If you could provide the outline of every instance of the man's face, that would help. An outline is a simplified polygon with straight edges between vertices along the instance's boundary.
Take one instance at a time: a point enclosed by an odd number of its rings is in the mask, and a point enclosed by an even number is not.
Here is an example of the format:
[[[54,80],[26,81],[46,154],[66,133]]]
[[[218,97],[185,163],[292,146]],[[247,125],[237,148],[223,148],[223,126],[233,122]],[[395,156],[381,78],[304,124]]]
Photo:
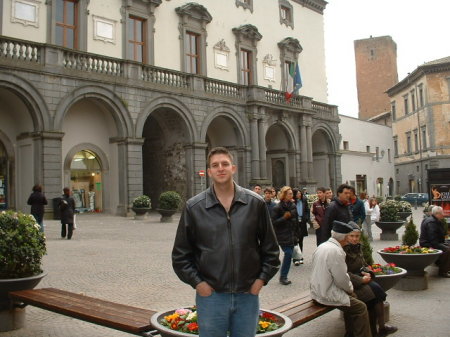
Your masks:
[[[327,190],[325,193],[327,199],[331,200],[333,196],[333,194],[332,190]]]
[[[347,235],[347,242],[354,245],[359,243],[360,239],[361,232],[359,231],[355,231],[350,233]]]
[[[262,190],[260,186],[259,187],[258,185],[254,187],[253,191],[258,194],[260,195]]]
[[[344,188],[342,194],[341,192],[338,196],[340,201],[343,202],[348,202],[350,199],[351,190],[346,188]]]
[[[349,190],[350,192],[350,198],[351,200],[355,200],[356,199],[356,195],[354,191],[353,190]]]
[[[225,154],[216,154],[210,157],[210,164],[208,170],[207,168],[208,175],[213,181],[216,184],[226,184],[232,181],[234,173],[236,172],[236,166],[232,163],[230,158]]]
[[[324,192],[320,191],[317,191],[317,195],[319,199],[323,201],[325,197],[325,196]]]
[[[276,196],[276,191],[274,188],[272,191],[272,198],[275,198]]]
[[[266,201],[267,199],[267,201],[272,199],[272,192],[270,191],[266,191],[265,193],[264,191],[264,197]]]

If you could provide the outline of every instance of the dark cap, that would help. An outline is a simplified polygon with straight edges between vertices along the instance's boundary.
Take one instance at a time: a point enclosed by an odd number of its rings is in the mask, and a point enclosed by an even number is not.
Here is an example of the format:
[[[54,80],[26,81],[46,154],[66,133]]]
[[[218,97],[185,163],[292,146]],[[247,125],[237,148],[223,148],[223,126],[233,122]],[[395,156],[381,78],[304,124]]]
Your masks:
[[[346,234],[350,233],[350,232],[354,231],[354,228],[349,224],[335,220],[333,223],[332,230],[337,233]]]
[[[351,226],[352,226],[354,232],[355,231],[361,231],[361,229],[359,225],[353,221],[351,221],[347,224]]]

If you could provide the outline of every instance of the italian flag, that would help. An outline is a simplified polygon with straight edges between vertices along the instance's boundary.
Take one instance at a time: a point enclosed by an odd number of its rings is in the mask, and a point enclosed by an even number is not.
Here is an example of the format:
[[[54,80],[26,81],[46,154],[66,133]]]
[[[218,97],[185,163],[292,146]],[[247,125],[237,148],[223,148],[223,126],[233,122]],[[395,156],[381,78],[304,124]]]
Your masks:
[[[294,63],[296,64],[292,63],[290,64],[289,73],[287,77],[286,90],[285,97],[287,101],[288,102],[289,102],[292,96],[298,94],[298,90],[302,87],[302,81],[298,64],[298,62]]]

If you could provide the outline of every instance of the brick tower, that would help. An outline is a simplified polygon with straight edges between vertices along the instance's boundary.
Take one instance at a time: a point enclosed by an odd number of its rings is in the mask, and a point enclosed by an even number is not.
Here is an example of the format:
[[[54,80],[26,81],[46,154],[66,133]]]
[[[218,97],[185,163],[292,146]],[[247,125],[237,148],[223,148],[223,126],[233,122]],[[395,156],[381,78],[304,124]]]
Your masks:
[[[354,42],[356,66],[357,87],[359,107],[359,119],[365,120],[390,110],[390,100],[388,96],[385,92],[398,82],[397,65],[397,49],[396,44],[389,35],[380,37],[371,37],[367,39],[355,40]]]

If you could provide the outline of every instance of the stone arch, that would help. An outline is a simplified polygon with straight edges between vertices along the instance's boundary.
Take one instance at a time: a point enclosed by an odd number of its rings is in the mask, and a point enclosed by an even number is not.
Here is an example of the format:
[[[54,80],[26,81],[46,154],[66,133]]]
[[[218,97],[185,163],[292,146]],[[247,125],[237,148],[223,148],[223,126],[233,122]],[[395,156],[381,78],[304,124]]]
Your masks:
[[[296,146],[297,143],[293,131],[289,125],[283,121],[277,121],[268,127],[265,137],[266,149],[266,160],[267,174],[274,186],[278,188],[287,185],[296,186],[296,162],[295,158]]]
[[[312,126],[312,134],[313,136],[316,131],[321,131],[325,133],[327,135],[330,142],[331,148],[332,151],[335,152],[339,151],[339,143],[338,139],[336,139],[335,133],[327,124],[323,123],[319,123]]]
[[[136,137],[142,137],[144,126],[150,114],[160,108],[168,108],[176,112],[182,119],[187,127],[189,133],[189,137],[191,142],[195,141],[197,137],[196,127],[194,122],[192,113],[188,107],[180,101],[170,96],[160,96],[147,104],[147,105],[139,115],[137,119],[136,124],[135,130]]]
[[[90,98],[99,100],[109,108],[108,110],[112,112],[112,116],[115,122],[117,130],[117,137],[133,137],[132,119],[126,106],[126,102],[114,92],[104,87],[91,85],[86,85],[76,89],[63,98],[58,105],[54,119],[54,130],[61,130],[65,116],[71,107],[80,100]]]
[[[98,160],[100,165],[102,181],[102,188],[101,192],[102,196],[102,203],[101,208],[105,211],[109,211],[108,207],[110,204],[110,195],[111,183],[109,182],[110,172],[110,167],[107,155],[101,148],[94,144],[90,143],[80,143],[80,144],[73,146],[67,153],[64,159],[63,166],[64,175],[63,178],[63,186],[70,186],[71,180],[71,164],[72,160],[77,153],[83,150],[88,150],[94,153],[98,156]]]
[[[0,80],[0,88],[5,88],[15,93],[23,102],[27,107],[34,125],[34,131],[36,132],[50,129],[50,123],[47,105],[39,92],[34,85],[22,78],[16,75],[7,73],[1,73]]]

